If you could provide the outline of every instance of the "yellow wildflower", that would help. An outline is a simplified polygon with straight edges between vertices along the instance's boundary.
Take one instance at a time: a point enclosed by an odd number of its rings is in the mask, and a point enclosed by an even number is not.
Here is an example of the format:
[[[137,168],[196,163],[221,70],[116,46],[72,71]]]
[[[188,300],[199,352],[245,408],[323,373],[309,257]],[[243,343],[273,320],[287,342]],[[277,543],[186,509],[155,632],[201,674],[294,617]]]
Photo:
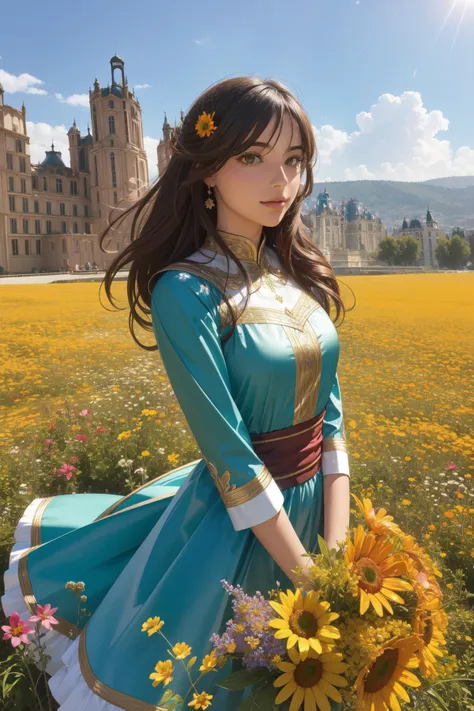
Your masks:
[[[172,649],[173,653],[177,659],[183,659],[187,657],[191,652],[191,648],[187,643],[181,642],[183,643],[176,643]]]
[[[215,650],[212,650],[211,653],[205,656],[202,661],[202,664],[199,669],[201,671],[204,673],[210,672],[216,666],[218,662]]]
[[[153,687],[155,687],[159,684],[163,682],[165,686],[171,682],[173,677],[171,676],[174,670],[173,665],[171,660],[167,660],[165,661],[160,661],[156,664],[155,669],[156,671],[149,675],[149,678],[153,680]]]
[[[141,631],[144,632],[148,631],[148,637],[155,633],[160,631],[165,622],[158,617],[150,617],[142,626]]]
[[[207,709],[211,705],[211,701],[214,695],[210,695],[205,692],[201,692],[197,694],[193,692],[193,700],[187,704],[196,709]]]

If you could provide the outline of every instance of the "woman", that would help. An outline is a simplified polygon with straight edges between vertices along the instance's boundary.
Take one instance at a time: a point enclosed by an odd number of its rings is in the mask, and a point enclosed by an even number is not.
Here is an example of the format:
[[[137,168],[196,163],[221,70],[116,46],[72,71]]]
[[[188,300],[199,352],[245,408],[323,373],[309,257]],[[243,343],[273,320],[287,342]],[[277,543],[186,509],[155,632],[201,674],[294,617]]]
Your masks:
[[[172,141],[172,154],[165,172],[147,194],[121,216],[133,213],[132,241],[109,267],[104,283],[110,301],[112,280],[119,269],[129,264],[128,294],[133,322],[153,331],[169,379],[202,453],[202,458],[160,477],[125,497],[86,494],[33,501],[20,522],[2,604],[7,614],[33,611],[35,602],[57,606],[60,623],[48,636],[50,687],[62,711],[158,710],[163,686],[153,687],[149,677],[157,661],[169,658],[165,641],[156,633],[149,641],[140,628],[147,619],[159,616],[172,643],[186,641],[200,659],[211,650],[210,635],[222,631],[229,613],[228,598],[219,581],[241,584],[248,593],[270,590],[278,579],[283,587],[291,586],[295,568],[308,562],[306,551],[317,552],[319,532],[331,548],[344,538],[349,521],[349,469],[337,368],[339,353],[338,334],[329,314],[332,301],[338,317],[344,308],[332,268],[308,236],[300,217],[301,203],[312,191],[315,144],[310,120],[296,98],[280,82],[240,76],[211,86],[194,103]],[[211,685],[230,672],[227,666],[201,681],[216,709],[237,709],[242,696]],[[65,581],[84,581],[89,616],[76,623],[76,601]],[[184,696],[189,684],[186,675],[176,663],[171,688]]]

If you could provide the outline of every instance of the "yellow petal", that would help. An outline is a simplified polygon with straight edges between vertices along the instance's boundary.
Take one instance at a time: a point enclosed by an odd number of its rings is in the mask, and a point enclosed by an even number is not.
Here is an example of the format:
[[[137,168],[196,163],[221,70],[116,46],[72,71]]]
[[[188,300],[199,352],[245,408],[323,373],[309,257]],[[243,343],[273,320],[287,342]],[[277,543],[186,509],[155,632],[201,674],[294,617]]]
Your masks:
[[[379,600],[372,593],[368,593],[369,598],[376,613],[379,617],[383,617],[383,608]]]
[[[366,612],[370,605],[370,600],[367,594],[364,590],[360,588],[360,615],[362,615]]]
[[[280,619],[274,619],[268,622],[268,626],[278,629],[288,629],[288,623],[286,620]]]
[[[316,711],[316,706],[314,697],[312,692],[310,688],[305,688],[304,693],[304,711]]]
[[[278,694],[275,699],[275,704],[277,705],[282,703],[288,699],[293,693],[297,689],[297,685],[294,680],[286,685]]]
[[[287,649],[291,649],[290,648],[295,646],[298,640],[298,636],[295,634],[290,634],[292,635],[288,638],[287,645]]]
[[[278,663],[278,669],[286,673],[295,671],[295,665],[289,662],[288,662],[283,661]]]
[[[339,691],[333,686],[323,678],[321,678],[316,687],[316,689],[320,689],[322,693],[329,697],[335,701],[340,703],[342,701],[342,697]],[[313,688],[313,694],[314,692],[314,686]]]
[[[334,673],[342,673],[346,671],[349,666],[347,663],[339,662],[331,662],[324,664],[324,669],[327,671]]]
[[[308,652],[310,647],[308,639],[307,639],[300,637],[298,639],[298,645],[300,653]]]
[[[273,609],[283,618],[288,620],[289,618],[288,612],[283,605],[279,603],[274,601],[270,601],[270,604]]]
[[[294,677],[294,676],[293,672],[287,672],[278,677],[273,683],[273,686],[277,687],[281,687],[285,685],[291,681]]]
[[[421,686],[421,682],[411,671],[404,670],[400,676],[398,680],[402,683],[415,688]]]
[[[396,681],[394,681],[393,686],[394,691],[398,694],[402,700],[407,702],[408,703],[410,702],[410,698],[407,692],[403,686]]]
[[[291,630],[287,628],[286,629],[278,630],[274,635],[276,639],[284,639],[291,636],[292,634]]]
[[[347,686],[348,682],[345,678],[337,674],[334,674],[330,672],[323,672],[323,678],[327,681],[335,686],[342,687]]]
[[[322,646],[320,641],[316,638],[313,637],[309,639],[309,643],[311,647],[316,653],[321,654],[322,652]]]
[[[330,703],[327,698],[327,697],[323,692],[318,689],[318,686],[313,686],[311,689],[318,707],[322,711],[331,711],[331,707]]]
[[[304,691],[302,687],[297,687],[290,704],[290,707],[289,711],[297,711],[299,710],[304,699]]]

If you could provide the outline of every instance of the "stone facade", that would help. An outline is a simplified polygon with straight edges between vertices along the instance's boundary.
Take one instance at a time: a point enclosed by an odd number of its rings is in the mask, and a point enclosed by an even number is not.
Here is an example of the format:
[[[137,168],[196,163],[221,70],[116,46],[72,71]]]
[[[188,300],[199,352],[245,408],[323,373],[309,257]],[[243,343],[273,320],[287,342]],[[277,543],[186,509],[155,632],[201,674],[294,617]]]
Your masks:
[[[439,266],[435,255],[435,251],[440,237],[446,236],[439,228],[437,221],[433,219],[432,214],[428,208],[424,224],[418,218],[412,219],[409,223],[405,218],[401,228],[394,230],[394,236],[400,236],[406,234],[415,237],[421,245],[421,251],[417,266],[428,266],[436,268]]]
[[[54,143],[42,163],[32,164],[30,156],[30,139],[26,132],[26,105],[20,110],[5,104],[3,88],[0,83],[0,272],[13,274],[57,270],[95,263],[99,269],[106,268],[116,252],[125,248],[126,234],[115,233],[103,243],[109,254],[100,249],[98,237],[117,206],[122,209],[142,195],[149,187],[148,166],[143,140],[141,107],[133,92],[129,90],[122,58],[115,56],[110,60],[112,82],[102,89],[97,79],[89,93],[92,131],[82,136],[75,122],[68,132],[70,168],[64,164],[61,152],[54,150]]]

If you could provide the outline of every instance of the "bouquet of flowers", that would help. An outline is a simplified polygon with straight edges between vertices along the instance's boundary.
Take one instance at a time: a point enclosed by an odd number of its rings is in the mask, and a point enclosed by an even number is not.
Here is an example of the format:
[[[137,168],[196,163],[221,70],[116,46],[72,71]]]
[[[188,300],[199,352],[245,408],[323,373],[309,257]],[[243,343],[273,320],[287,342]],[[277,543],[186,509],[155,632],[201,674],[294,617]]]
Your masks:
[[[267,599],[259,593],[250,597],[239,587],[234,588],[223,581],[224,586],[233,597],[233,618],[228,621],[225,633],[211,637],[217,656],[240,657],[242,668],[217,685],[234,690],[250,687],[250,692],[240,707],[242,711],[288,708],[292,711],[331,711],[336,708],[360,711],[400,711],[400,701],[411,703],[410,693],[417,693],[424,680],[438,675],[438,658],[443,657],[447,619],[442,603],[443,595],[437,580],[442,575],[428,555],[411,536],[405,534],[383,508],[375,512],[370,499],[360,500],[353,495],[365,523],[352,530],[338,549],[329,550],[324,540],[319,536],[320,552],[312,557],[304,587],[285,591],[278,589],[270,592]]]

